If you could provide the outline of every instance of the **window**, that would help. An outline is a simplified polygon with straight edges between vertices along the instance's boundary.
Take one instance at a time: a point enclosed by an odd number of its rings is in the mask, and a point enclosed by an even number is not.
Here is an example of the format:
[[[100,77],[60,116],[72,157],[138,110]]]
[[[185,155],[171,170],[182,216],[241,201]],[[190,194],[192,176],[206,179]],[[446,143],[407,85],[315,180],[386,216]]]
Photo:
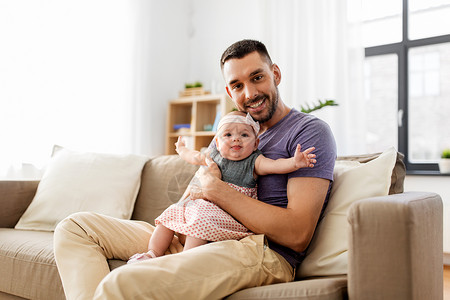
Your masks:
[[[398,139],[397,132],[397,117],[398,105],[397,100],[398,90],[398,86],[396,82],[398,77],[398,59],[396,54],[388,54],[375,56],[366,58],[364,69],[365,73],[365,108],[366,132],[366,151],[370,153],[382,151],[392,146],[397,144]]]
[[[399,151],[405,154],[405,162],[408,173],[422,173],[431,174],[438,173],[438,161],[442,150],[450,147],[450,119],[448,115],[450,108],[450,0],[398,0],[394,1],[363,0],[363,28],[366,59],[365,64],[366,137],[366,151],[380,151],[391,145],[397,145]]]

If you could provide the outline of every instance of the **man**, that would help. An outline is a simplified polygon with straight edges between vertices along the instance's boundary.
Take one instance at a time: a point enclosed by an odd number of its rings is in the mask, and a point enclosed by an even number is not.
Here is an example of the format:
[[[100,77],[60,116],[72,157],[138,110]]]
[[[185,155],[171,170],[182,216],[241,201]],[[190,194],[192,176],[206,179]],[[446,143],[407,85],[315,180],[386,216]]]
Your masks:
[[[281,100],[277,87],[282,79],[279,67],[272,62],[266,48],[262,43],[251,40],[243,40],[230,46],[222,56],[221,65],[227,91],[238,109],[250,113],[253,118],[260,122],[259,147],[266,156],[273,159],[292,156],[298,143],[305,149],[314,146],[316,150],[317,162],[314,168],[305,168],[289,174],[261,176],[258,181],[258,200],[246,196],[232,189],[217,177],[218,167],[212,163],[199,174],[203,195],[229,213],[256,234],[243,239],[211,243],[181,253],[181,246],[175,238],[170,253],[178,253],[121,267],[110,273],[106,259],[115,258],[126,260],[130,254],[145,252],[153,227],[145,222],[126,221],[88,213],[74,214],[60,223],[55,231],[55,255],[67,299],[93,299],[112,299],[218,299],[245,288],[294,280],[295,269],[303,259],[304,253],[311,239],[323,208],[329,196],[336,153],[335,142],[328,125],[316,118],[289,108]]]

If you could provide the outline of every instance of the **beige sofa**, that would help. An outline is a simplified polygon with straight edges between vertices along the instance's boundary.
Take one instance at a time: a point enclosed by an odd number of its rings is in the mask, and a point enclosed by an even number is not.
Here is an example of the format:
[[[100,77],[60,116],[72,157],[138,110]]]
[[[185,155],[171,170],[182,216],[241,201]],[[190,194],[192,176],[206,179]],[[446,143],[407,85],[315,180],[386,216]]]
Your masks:
[[[348,270],[347,274],[336,274],[303,278],[298,272],[294,282],[247,289],[231,295],[228,299],[421,299],[442,299],[443,284],[442,267],[442,202],[440,196],[432,193],[418,192],[403,193],[403,184],[405,170],[399,154],[391,176],[390,195],[359,200],[351,204],[347,212],[348,224],[348,254]],[[0,181],[0,299],[65,299],[53,254],[53,232],[21,230],[13,228],[32,200],[38,186],[39,181]],[[183,162],[176,156],[161,156],[150,159],[145,165],[142,174],[141,186],[134,208],[132,219],[147,221],[151,223],[160,212],[180,197],[194,173],[196,168]],[[360,156],[339,158],[339,160],[357,160],[364,163],[373,159],[378,155]],[[109,262],[112,269],[120,266],[126,262],[114,260]]]

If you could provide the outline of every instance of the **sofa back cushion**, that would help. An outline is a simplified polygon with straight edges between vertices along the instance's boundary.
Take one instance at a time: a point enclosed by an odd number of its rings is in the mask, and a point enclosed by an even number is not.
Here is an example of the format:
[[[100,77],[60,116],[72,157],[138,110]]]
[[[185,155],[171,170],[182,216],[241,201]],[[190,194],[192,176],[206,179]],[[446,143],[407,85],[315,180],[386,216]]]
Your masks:
[[[5,180],[0,180],[0,228],[14,228],[14,227],[31,202],[36,192],[39,182],[35,180],[29,181],[13,180],[9,181]]]
[[[154,221],[166,208],[180,199],[199,166],[192,165],[184,161],[177,155],[164,155],[151,158],[145,165],[142,173],[141,182],[141,187],[135,205],[132,219],[145,221],[154,225]]]

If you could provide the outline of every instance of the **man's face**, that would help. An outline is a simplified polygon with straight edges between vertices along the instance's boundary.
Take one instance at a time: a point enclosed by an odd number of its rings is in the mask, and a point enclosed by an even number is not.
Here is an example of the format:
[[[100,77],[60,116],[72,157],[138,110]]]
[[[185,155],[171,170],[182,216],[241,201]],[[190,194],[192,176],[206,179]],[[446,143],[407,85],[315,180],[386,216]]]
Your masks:
[[[271,119],[276,110],[279,98],[277,87],[281,78],[279,70],[276,65],[271,65],[264,59],[262,59],[258,52],[253,52],[240,59],[230,59],[226,61],[223,67],[223,75],[227,85],[226,89],[229,95],[233,100],[237,108],[241,111],[250,113],[254,120],[264,123]]]

